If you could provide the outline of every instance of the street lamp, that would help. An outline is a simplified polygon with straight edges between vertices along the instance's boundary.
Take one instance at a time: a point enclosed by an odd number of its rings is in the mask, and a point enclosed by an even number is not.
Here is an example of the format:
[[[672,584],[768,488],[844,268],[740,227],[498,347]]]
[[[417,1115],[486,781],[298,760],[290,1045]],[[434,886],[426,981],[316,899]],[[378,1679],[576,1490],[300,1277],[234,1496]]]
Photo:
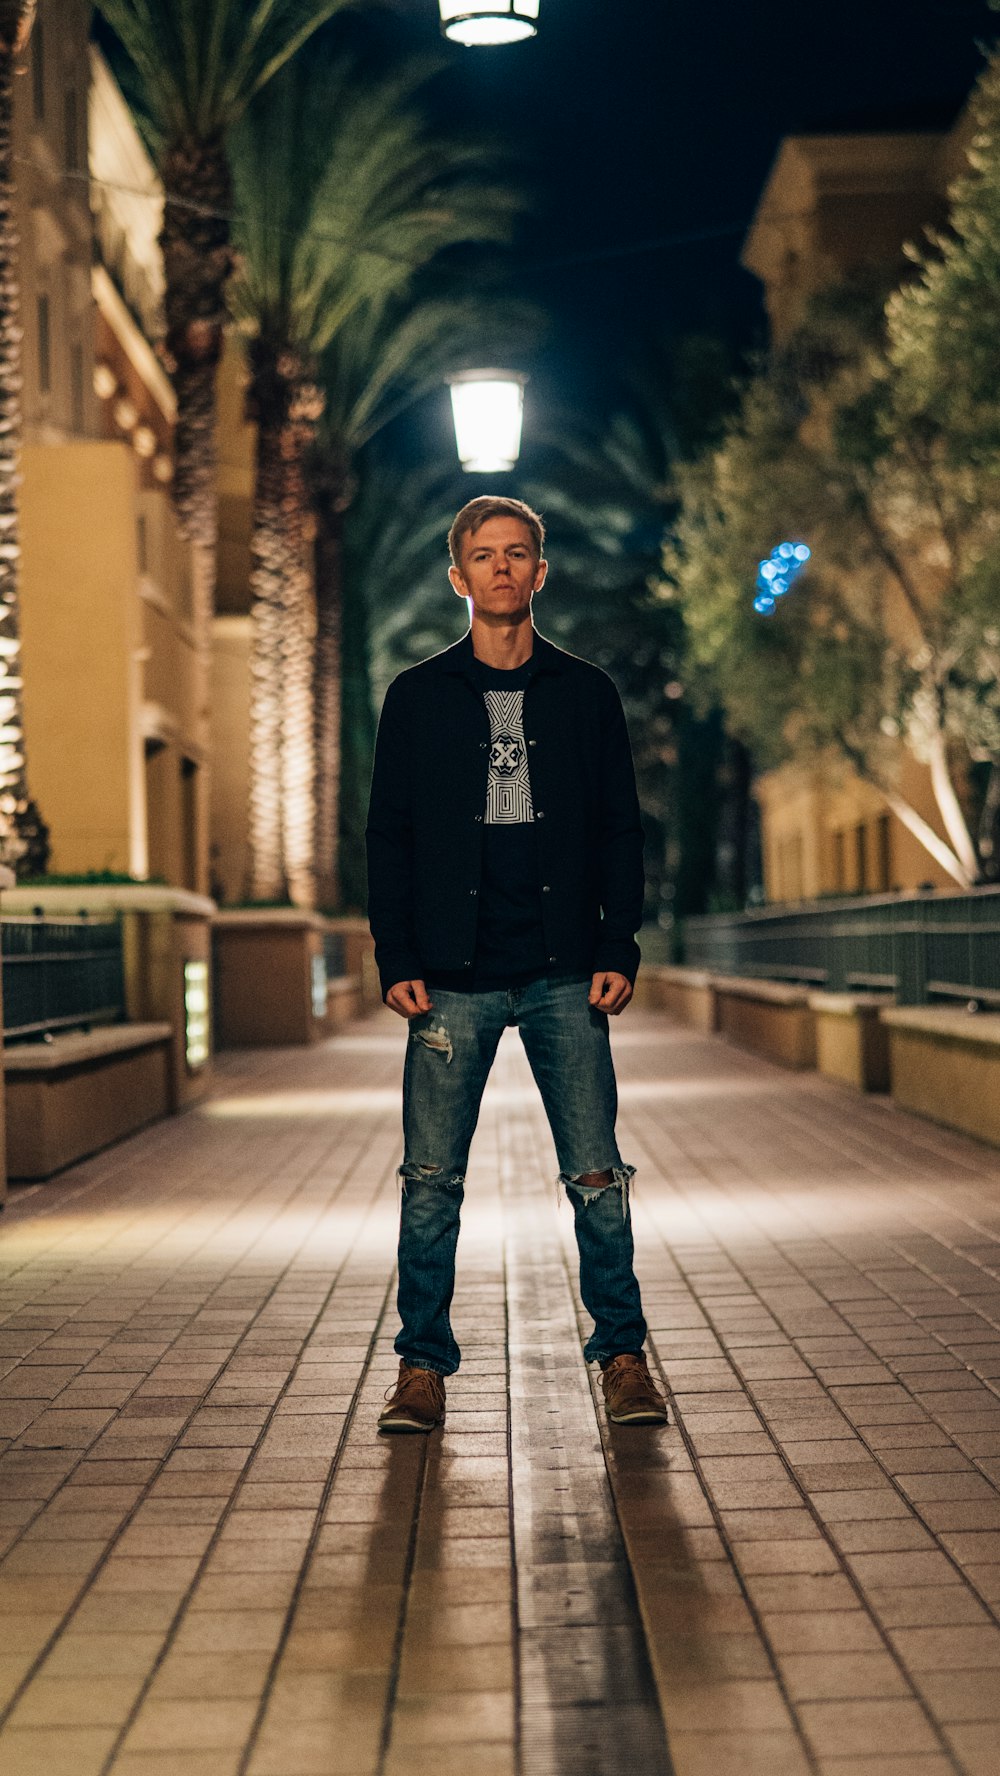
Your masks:
[[[449,379],[458,453],[464,470],[481,473],[508,471],[515,466],[520,452],[525,374],[488,369],[460,372]]]
[[[469,46],[507,44],[536,35],[541,0],[439,0],[442,28],[446,37]]]

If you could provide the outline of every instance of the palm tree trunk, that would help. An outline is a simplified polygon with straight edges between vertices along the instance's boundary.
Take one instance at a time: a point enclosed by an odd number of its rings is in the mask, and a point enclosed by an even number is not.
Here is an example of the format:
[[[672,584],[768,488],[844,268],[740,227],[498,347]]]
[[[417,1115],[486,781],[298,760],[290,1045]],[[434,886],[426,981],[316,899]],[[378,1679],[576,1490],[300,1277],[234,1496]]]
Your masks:
[[[12,128],[15,57],[26,41],[35,7],[6,5],[0,14],[0,861],[25,876],[44,872],[48,857],[48,833],[27,790],[23,711],[19,594],[20,545],[19,540],[18,472],[22,414],[21,331],[19,316],[18,241],[15,219]]]
[[[279,901],[288,898],[284,870],[282,771],[283,677],[286,569],[283,517],[284,470],[281,421],[259,412],[251,537],[251,618],[249,774],[249,856],[247,898],[256,901]]]
[[[316,768],[315,854],[319,905],[332,909],[340,904],[340,865],[339,852],[343,646],[343,517],[349,498],[346,476],[326,462],[316,468],[313,479],[317,532],[315,549],[317,621],[314,684],[314,745]]]
[[[329,448],[313,458],[313,504],[316,515],[316,647],[313,684],[314,752],[316,759],[316,888],[321,907],[339,908],[341,896],[341,777],[343,773],[343,720],[345,716],[345,635],[343,631],[343,523],[353,495],[353,475]]]
[[[314,842],[315,802],[315,774],[313,697],[314,653],[317,629],[312,575],[307,564],[305,543],[308,502],[303,464],[304,437],[302,425],[293,417],[286,434],[284,497],[286,572],[285,625],[283,659],[282,783],[284,806],[284,860],[290,897],[295,905],[314,908],[317,900]]]
[[[250,897],[258,900],[288,898],[303,908],[315,906],[313,709],[312,700],[315,623],[312,583],[304,545],[309,516],[304,463],[320,411],[320,394],[291,354],[272,339],[257,338],[250,352],[252,375],[247,412],[257,423],[257,450],[251,538],[251,577],[253,636],[251,663],[250,809]]]
[[[223,142],[175,142],[166,150],[162,169],[165,191],[163,225],[160,240],[164,263],[166,328],[165,355],[177,402],[174,448],[173,502],[183,534],[193,546],[194,558],[196,627],[205,647],[214,603],[218,517],[216,417],[216,378],[227,320],[226,287],[232,268],[229,216],[232,208],[232,180]]]

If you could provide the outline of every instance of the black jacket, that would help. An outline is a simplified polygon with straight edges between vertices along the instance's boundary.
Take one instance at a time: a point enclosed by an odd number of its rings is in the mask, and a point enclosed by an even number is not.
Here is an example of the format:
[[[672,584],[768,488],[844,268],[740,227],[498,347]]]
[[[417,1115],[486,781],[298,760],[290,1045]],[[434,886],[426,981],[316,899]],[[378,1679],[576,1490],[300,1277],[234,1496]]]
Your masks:
[[[474,675],[471,633],[458,643],[398,675],[388,690],[379,725],[367,829],[370,921],[384,996],[397,982],[472,968],[475,954],[490,732],[485,700]],[[537,838],[543,927],[554,972],[614,970],[634,981],[640,957],[634,935],[641,921],[643,898],[643,839],[631,752],[621,701],[612,680],[600,669],[558,648],[536,633],[523,709]]]

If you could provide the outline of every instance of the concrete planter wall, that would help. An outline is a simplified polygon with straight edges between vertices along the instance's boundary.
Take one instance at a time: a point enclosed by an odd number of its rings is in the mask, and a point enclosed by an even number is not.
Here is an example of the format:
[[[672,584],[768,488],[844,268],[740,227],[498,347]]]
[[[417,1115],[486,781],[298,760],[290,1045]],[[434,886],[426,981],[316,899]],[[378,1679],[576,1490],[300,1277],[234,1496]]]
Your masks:
[[[44,1045],[23,1044],[9,1049],[5,1057],[9,1176],[19,1180],[42,1180],[167,1114],[170,1108],[171,1030],[168,1023],[109,1026],[86,1034],[69,1032]]]
[[[889,1037],[892,1095],[901,1107],[1000,1147],[1000,1014],[976,1014],[940,1007],[910,1007],[885,1010],[881,1016]]]
[[[327,1035],[326,997],[318,1015],[313,1000],[313,958],[322,958],[327,921],[319,915],[294,908],[221,910],[214,919],[213,931],[216,1038],[220,1047],[308,1045]]]
[[[708,1034],[717,1030],[716,992],[714,979],[708,972],[677,967],[666,967],[659,970],[659,997],[662,1008],[686,1024]]]
[[[886,1008],[885,998],[877,995],[810,993],[809,1005],[815,1017],[817,1065],[821,1073],[865,1091],[885,1093],[890,1090],[889,1033],[880,1015]]]
[[[185,1000],[185,967],[188,962],[202,963],[210,970],[210,922],[216,910],[214,901],[187,891],[152,884],[18,887],[3,895],[3,911],[27,917],[38,907],[46,917],[72,916],[83,911],[95,919],[122,916],[127,1020],[137,1024],[163,1023],[169,1026],[168,1110],[177,1112],[204,1097],[211,1079],[211,1057],[197,1067],[188,1066]]]
[[[794,1069],[815,1068],[817,1055],[815,1016],[809,1005],[808,989],[766,981],[713,975],[716,1006],[716,1029],[736,1044]]]
[[[325,923],[327,930],[340,936],[343,946],[343,975],[357,980],[361,1009],[375,1010],[382,1002],[381,988],[374,958],[374,944],[367,921],[363,918],[354,916],[328,918]]]

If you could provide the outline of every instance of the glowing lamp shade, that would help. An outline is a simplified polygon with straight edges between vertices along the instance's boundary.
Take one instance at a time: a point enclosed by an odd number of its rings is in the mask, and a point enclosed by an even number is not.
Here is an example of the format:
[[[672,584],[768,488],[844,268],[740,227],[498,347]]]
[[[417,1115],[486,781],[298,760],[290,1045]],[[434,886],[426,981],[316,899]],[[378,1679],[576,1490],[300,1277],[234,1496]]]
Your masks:
[[[527,378],[519,373],[494,370],[476,370],[461,373],[449,379],[458,452],[464,470],[476,473],[489,473],[512,470],[518,460],[521,440],[524,386]]]
[[[540,0],[439,0],[442,28],[447,37],[469,46],[508,44],[536,35]]]

